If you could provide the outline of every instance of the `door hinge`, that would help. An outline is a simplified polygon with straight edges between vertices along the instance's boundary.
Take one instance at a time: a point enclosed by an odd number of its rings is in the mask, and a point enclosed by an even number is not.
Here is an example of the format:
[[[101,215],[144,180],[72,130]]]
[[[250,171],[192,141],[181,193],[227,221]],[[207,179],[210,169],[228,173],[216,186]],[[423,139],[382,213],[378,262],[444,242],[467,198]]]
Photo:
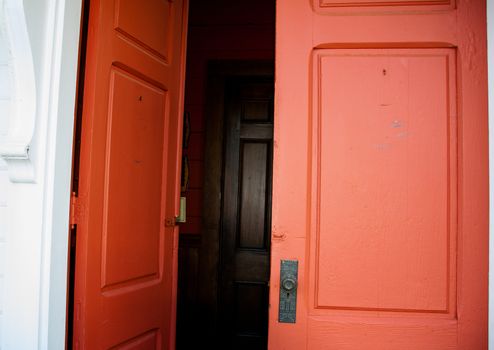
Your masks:
[[[79,199],[76,194],[75,192],[72,192],[70,200],[70,209],[69,224],[71,228],[72,228],[80,222],[83,215],[83,209]]]
[[[165,227],[173,227],[177,224],[176,219],[175,217],[171,218],[166,218],[165,221]]]

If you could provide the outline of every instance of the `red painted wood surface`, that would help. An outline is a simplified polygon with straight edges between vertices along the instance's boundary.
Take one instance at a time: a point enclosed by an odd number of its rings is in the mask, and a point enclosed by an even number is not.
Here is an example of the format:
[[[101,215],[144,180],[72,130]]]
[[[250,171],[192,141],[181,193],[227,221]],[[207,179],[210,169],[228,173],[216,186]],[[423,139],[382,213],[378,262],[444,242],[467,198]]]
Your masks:
[[[83,106],[79,194],[78,205],[83,211],[78,220],[74,316],[74,349],[174,349],[176,296],[178,227],[173,225],[173,219],[178,213],[179,179],[185,59],[185,43],[187,2],[154,0],[143,2],[124,0],[101,1],[93,0],[90,7],[85,84]]]
[[[391,1],[281,0],[277,5],[276,85],[272,247],[269,336],[269,349],[411,349],[487,349],[488,190],[485,1]],[[279,273],[280,259],[299,259],[297,324],[278,324]]]

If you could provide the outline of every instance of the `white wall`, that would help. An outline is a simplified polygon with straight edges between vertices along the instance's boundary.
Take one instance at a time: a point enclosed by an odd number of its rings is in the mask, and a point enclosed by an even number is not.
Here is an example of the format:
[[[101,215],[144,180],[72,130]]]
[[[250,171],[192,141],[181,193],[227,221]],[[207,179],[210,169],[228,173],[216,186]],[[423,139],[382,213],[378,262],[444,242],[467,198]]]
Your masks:
[[[6,164],[2,161],[0,161],[0,345],[2,340],[2,334],[1,330],[4,323],[3,296],[3,292],[5,269],[5,256],[6,246],[5,241],[7,234],[7,221],[6,223],[8,206],[7,193],[8,177],[6,169]],[[4,348],[0,346],[0,348]]]
[[[7,209],[8,211],[7,187],[9,182],[7,172],[6,165],[4,161],[0,159],[0,330],[2,329],[3,319],[3,292],[5,269],[5,241],[7,234]],[[9,113],[9,108],[8,91],[11,81],[7,67],[8,61],[8,55],[4,30],[0,24],[0,110],[0,141],[6,138],[9,124],[8,119],[4,117]],[[0,343],[1,345],[2,335],[0,331]]]
[[[24,0],[25,16],[34,65],[36,96],[35,129],[29,148],[29,154],[34,170],[34,176],[31,183],[11,183],[4,174],[13,170],[9,162],[8,169],[0,162],[0,349],[63,349],[65,337],[66,291],[69,198],[70,188],[71,161],[80,21],[81,0]],[[9,115],[0,103],[0,119],[4,122]],[[0,93],[7,83],[5,79],[0,79]],[[0,144],[2,131],[7,127],[0,122]],[[1,46],[5,47],[0,38],[0,75],[1,67]]]
[[[489,101],[489,162],[490,184],[490,239],[489,248],[490,254],[489,271],[489,349],[494,349],[494,0],[487,0],[488,50],[488,79]]]

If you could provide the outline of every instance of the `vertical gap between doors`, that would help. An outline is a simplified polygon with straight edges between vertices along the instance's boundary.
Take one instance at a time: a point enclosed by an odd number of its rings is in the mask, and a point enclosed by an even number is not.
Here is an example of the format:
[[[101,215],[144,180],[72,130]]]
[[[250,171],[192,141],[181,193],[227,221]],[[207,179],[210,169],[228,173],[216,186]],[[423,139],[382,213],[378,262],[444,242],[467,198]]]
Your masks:
[[[74,197],[78,195],[80,158],[81,134],[83,99],[87,44],[87,39],[89,16],[90,0],[82,0],[82,12],[79,51],[79,61],[77,85],[76,105],[75,112],[75,124],[74,129],[72,176],[71,193]],[[77,229],[77,225],[71,225],[69,232],[68,270],[67,301],[66,336],[66,349],[71,350],[73,346],[74,306],[74,299],[76,251]]]

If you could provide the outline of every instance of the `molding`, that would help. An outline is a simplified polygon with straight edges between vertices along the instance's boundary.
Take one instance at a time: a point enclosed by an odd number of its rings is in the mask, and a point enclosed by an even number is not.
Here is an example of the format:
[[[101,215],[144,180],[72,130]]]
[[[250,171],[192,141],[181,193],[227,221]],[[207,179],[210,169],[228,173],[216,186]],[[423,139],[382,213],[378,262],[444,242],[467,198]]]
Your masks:
[[[494,1],[487,1],[487,38],[488,48],[487,52],[488,62],[488,105],[489,111],[488,116],[489,138],[489,180],[491,185],[489,190],[490,194],[489,223],[489,271],[489,304],[488,313],[489,317],[488,324],[488,349],[494,349],[494,185],[494,98]]]
[[[318,7],[324,8],[325,7],[361,7],[370,6],[374,7],[391,6],[423,6],[446,5],[450,6],[455,3],[451,0],[392,0],[372,1],[366,0],[348,1],[326,0],[319,0]]]
[[[389,14],[393,13],[397,14],[418,13],[427,13],[449,11],[456,9],[456,4],[458,0],[312,0],[312,7],[314,12],[321,14],[333,14],[333,15],[354,13],[352,14],[369,14],[374,13]]]
[[[15,0],[4,0],[0,14],[0,23],[5,31],[9,55],[8,68],[13,79],[11,95],[6,97],[10,100],[9,130],[6,137],[0,144],[0,155],[6,162],[8,166],[9,177],[12,182],[35,182],[34,169],[29,153],[35,127],[36,115],[36,91],[33,59],[30,40],[28,34],[23,1]]]

